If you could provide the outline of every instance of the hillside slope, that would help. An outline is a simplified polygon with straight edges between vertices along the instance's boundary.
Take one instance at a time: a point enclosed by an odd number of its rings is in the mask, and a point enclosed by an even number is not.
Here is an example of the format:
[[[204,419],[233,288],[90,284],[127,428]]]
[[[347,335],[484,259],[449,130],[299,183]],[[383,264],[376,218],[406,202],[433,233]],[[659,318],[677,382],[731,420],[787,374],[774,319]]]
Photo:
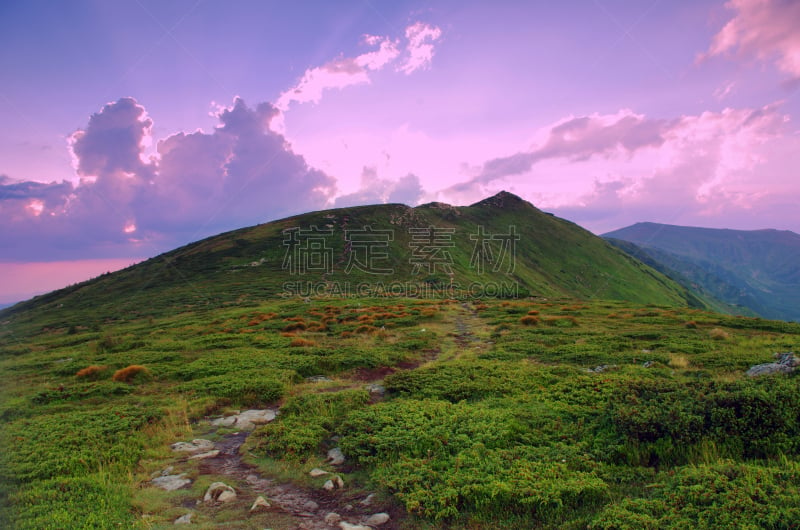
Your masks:
[[[434,202],[414,208],[398,204],[373,205],[315,212],[224,233],[177,249],[115,273],[44,295],[0,312],[2,319],[14,314],[19,319],[32,308],[51,313],[54,326],[87,324],[81,319],[155,316],[184,309],[215,308],[231,304],[246,305],[273,296],[353,295],[468,296],[500,296],[575,297],[585,299],[618,299],[641,303],[703,307],[707,306],[678,284],[577,225],[542,212],[529,203],[509,193],[504,192],[464,208]]]
[[[800,321],[800,235],[789,231],[767,230],[746,231],[684,227],[651,223],[638,223],[629,227],[605,234],[604,238],[627,241],[640,247],[652,259],[686,278],[701,291],[730,305],[746,308],[766,318]]]

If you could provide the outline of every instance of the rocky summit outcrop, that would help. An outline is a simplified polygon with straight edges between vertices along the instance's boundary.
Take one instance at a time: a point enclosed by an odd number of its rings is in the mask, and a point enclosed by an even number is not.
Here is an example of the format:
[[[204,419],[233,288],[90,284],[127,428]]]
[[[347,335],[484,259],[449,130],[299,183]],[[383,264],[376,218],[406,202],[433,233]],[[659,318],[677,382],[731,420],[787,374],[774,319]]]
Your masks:
[[[800,364],[800,359],[793,352],[775,353],[776,361],[771,363],[765,363],[753,366],[745,374],[752,377],[756,376],[769,375],[777,373],[792,373]]]

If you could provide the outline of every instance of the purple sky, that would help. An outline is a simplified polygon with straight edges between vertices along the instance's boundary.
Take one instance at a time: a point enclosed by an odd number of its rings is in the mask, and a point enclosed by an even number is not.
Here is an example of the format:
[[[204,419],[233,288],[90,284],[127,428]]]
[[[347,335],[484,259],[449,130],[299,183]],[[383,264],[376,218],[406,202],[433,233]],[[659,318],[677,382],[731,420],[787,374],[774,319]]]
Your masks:
[[[777,228],[800,232],[800,126],[800,2],[789,0],[697,0],[677,2],[603,0],[556,2],[429,2],[370,0],[346,2],[185,1],[135,0],[130,2],[25,0],[0,3],[0,120],[0,303],[9,303],[120,267],[214,233],[320,208],[381,202],[468,204],[505,189],[599,234],[640,221],[744,229]]]

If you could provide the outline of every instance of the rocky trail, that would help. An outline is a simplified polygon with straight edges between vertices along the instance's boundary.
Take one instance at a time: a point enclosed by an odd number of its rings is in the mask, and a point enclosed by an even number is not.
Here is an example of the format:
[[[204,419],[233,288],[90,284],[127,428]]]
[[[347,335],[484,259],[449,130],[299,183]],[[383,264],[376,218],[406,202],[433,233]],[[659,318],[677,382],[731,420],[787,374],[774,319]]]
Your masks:
[[[236,529],[279,529],[326,530],[339,528],[343,530],[398,529],[402,513],[396,506],[380,504],[374,496],[360,490],[350,491],[336,469],[344,464],[344,456],[332,449],[325,469],[313,469],[310,476],[326,481],[322,488],[316,489],[278,480],[263,474],[254,466],[244,461],[240,450],[255,425],[275,420],[278,411],[265,409],[246,411],[237,415],[210,420],[205,437],[214,438],[218,429],[242,426],[241,430],[224,434],[215,442],[204,438],[172,444],[172,449],[176,456],[175,462],[150,481],[153,486],[169,491],[184,489],[204,476],[212,476],[215,481],[207,489],[203,498],[185,500],[181,505],[187,511],[175,520],[174,524],[204,524],[212,527]],[[193,459],[198,463],[193,472],[173,474],[176,467],[186,468]]]
[[[167,491],[186,490],[206,476],[205,482],[213,481],[203,494],[179,502],[185,513],[174,520],[174,524],[198,524],[207,528],[297,530],[363,530],[372,529],[397,530],[406,513],[396,504],[377,501],[375,495],[358,488],[351,488],[342,477],[349,467],[338,449],[331,450],[324,469],[315,468],[309,473],[313,480],[299,482],[321,483],[322,487],[313,487],[268,476],[243,458],[242,447],[250,433],[259,425],[274,421],[280,412],[276,409],[246,410],[234,415],[203,420],[194,425],[195,432],[206,437],[172,444],[174,461],[150,480],[150,485]],[[428,362],[466,356],[476,356],[492,348],[492,343],[475,333],[486,325],[472,307],[464,302],[449,315],[444,324],[442,342],[438,347],[423,351],[420,359],[395,366],[356,370],[353,374],[355,386],[362,385],[370,392],[372,404],[384,399],[383,378],[397,370],[412,370]],[[323,376],[308,378],[311,383],[332,381]],[[350,387],[323,388],[319,391],[338,391]]]

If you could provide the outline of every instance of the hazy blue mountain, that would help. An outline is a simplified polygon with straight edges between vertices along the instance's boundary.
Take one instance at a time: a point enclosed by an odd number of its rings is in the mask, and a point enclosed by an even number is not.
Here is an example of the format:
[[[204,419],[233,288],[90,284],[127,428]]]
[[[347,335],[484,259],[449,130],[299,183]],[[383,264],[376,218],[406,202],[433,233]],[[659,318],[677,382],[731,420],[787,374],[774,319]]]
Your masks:
[[[746,308],[766,318],[800,321],[800,235],[790,231],[768,230],[749,231],[687,227],[650,223],[639,223],[608,233],[602,236],[623,249],[686,286],[692,287],[702,295],[719,300],[733,308],[716,307],[720,310],[748,314]],[[627,247],[617,241],[633,243],[638,249]]]

